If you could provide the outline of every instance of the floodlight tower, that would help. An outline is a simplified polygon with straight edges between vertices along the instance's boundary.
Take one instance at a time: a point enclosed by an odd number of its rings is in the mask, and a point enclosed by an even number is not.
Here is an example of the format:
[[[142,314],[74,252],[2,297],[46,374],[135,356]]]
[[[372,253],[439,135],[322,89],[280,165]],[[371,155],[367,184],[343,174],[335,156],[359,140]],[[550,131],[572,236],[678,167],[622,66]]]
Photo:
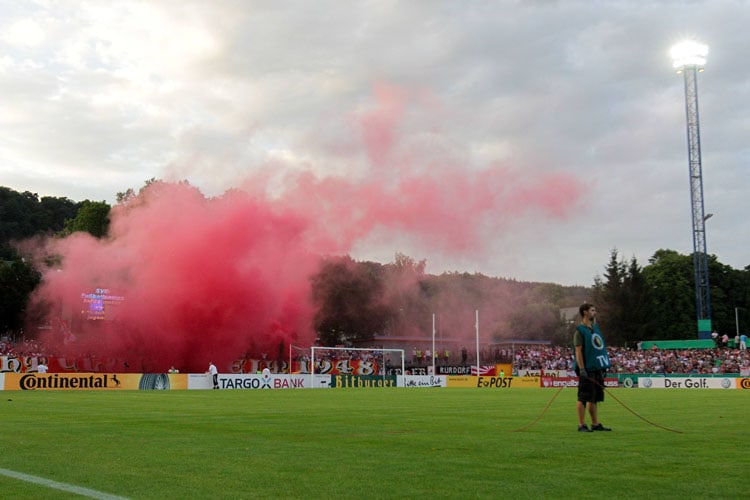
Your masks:
[[[699,337],[710,337],[711,329],[711,316],[708,259],[706,244],[705,223],[708,217],[704,215],[704,206],[698,104],[697,73],[703,71],[709,47],[691,40],[679,43],[670,50],[676,72],[684,75],[690,179],[693,239],[693,251],[697,320]]]

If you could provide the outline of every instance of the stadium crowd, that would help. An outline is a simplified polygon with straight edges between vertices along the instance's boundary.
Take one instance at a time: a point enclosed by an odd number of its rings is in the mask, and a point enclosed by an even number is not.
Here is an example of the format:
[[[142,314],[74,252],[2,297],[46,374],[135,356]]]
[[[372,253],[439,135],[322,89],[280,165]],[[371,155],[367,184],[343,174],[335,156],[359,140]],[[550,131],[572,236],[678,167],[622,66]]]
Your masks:
[[[0,341],[0,356],[22,356],[27,357],[42,356],[46,356],[46,348],[35,340],[25,339],[19,342],[13,342],[7,339]]]
[[[639,373],[644,374],[709,374],[740,373],[741,369],[750,370],[750,351],[731,348],[689,349],[665,349],[645,350],[614,347],[608,347],[611,365],[609,372],[615,374]],[[536,346],[488,351],[482,349],[480,356],[480,363],[512,363],[514,371],[523,370],[541,371],[572,370],[573,353],[571,347],[557,346]],[[364,351],[321,351],[316,356],[316,360],[349,359],[379,360],[382,354]],[[417,350],[406,361],[407,368],[426,367],[432,363],[430,350],[422,351]],[[475,363],[475,356],[465,354],[460,355],[435,356],[436,365],[452,363],[462,365]],[[309,361],[309,356],[301,353],[296,359]],[[390,365],[390,354],[386,354],[386,358]]]
[[[625,374],[630,373],[659,374],[709,374],[738,373],[743,369],[750,368],[750,351],[726,348],[700,349],[677,349],[638,350],[609,347],[608,352],[612,366],[609,372]],[[572,366],[573,353],[571,347],[546,346],[542,347],[516,349],[514,356],[514,370],[569,370]]]
[[[655,349],[649,350],[609,347],[608,351],[612,366],[609,372],[615,374],[641,373],[646,374],[714,374],[735,373],[750,370],[750,350],[721,347],[706,349]],[[481,350],[480,363],[512,363],[514,372],[521,370],[572,370],[573,350],[566,346],[534,346],[509,349]],[[52,355],[44,345],[34,340],[23,340],[15,343],[5,339],[0,342],[0,356],[27,357]],[[327,360],[347,360],[380,361],[384,354],[379,352],[354,350],[348,351],[335,350],[327,351],[321,349],[316,355],[316,362]],[[437,365],[465,365],[475,363],[475,356],[463,348],[457,352],[439,351],[434,357]],[[432,353],[427,349],[424,353],[416,351],[405,360],[408,367],[425,367],[432,363]],[[310,361],[309,350],[303,350],[294,355],[296,361]],[[386,364],[397,363],[391,357],[392,353],[385,353]]]

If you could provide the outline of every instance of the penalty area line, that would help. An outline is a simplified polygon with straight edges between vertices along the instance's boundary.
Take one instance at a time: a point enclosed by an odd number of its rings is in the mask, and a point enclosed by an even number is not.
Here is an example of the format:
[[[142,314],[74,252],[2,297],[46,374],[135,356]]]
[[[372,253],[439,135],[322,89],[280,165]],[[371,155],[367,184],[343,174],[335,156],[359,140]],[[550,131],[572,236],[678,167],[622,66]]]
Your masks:
[[[116,496],[95,490],[55,481],[6,469],[0,468],[0,475],[55,489],[72,493],[91,498],[106,500],[125,500],[125,497]]]

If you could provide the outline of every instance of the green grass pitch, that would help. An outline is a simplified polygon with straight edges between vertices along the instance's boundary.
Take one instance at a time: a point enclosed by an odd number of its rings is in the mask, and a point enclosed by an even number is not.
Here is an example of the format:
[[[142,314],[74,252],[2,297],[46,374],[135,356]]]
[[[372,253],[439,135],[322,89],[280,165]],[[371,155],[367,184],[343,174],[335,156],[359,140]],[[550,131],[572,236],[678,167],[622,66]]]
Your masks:
[[[0,468],[129,498],[361,498],[660,498],[747,498],[750,470],[750,390],[653,390],[617,389],[609,392],[639,415],[681,433],[665,431],[642,420],[610,397],[600,408],[600,419],[615,430],[610,433],[576,433],[575,389],[531,389],[489,390],[452,388],[410,389],[379,389],[74,392],[13,391],[0,393],[1,451]],[[4,498],[80,498],[75,495],[0,474],[0,495]],[[537,419],[552,398],[556,397],[540,420],[525,431],[511,433]]]

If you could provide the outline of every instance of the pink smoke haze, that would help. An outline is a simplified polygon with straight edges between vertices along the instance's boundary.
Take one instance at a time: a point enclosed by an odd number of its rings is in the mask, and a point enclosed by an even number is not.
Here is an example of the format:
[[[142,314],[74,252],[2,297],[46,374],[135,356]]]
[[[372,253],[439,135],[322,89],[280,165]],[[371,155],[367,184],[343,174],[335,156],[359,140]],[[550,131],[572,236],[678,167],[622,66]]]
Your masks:
[[[563,173],[521,173],[499,165],[477,166],[446,157],[443,162],[419,158],[418,149],[407,147],[409,92],[388,85],[376,87],[374,107],[360,113],[356,131],[369,166],[364,174],[351,178],[322,176],[296,170],[281,173],[282,189],[269,194],[263,180],[271,177],[265,170],[219,197],[209,198],[187,183],[154,183],[128,202],[112,208],[110,237],[100,240],[81,234],[47,242],[46,254],[60,255],[60,265],[47,271],[35,301],[49,304],[52,325],[61,318],[72,330],[72,337],[54,328],[48,339],[59,351],[72,355],[92,354],[128,362],[137,371],[163,372],[173,365],[183,371],[202,372],[212,360],[225,371],[233,361],[247,354],[275,359],[292,343],[307,347],[316,339],[311,324],[315,312],[310,304],[310,281],[323,255],[342,255],[375,230],[401,232],[445,255],[481,255],[488,235],[495,239],[510,217],[565,218],[581,194],[576,182]],[[81,321],[82,294],[102,287],[125,300],[109,309],[108,321]]]

